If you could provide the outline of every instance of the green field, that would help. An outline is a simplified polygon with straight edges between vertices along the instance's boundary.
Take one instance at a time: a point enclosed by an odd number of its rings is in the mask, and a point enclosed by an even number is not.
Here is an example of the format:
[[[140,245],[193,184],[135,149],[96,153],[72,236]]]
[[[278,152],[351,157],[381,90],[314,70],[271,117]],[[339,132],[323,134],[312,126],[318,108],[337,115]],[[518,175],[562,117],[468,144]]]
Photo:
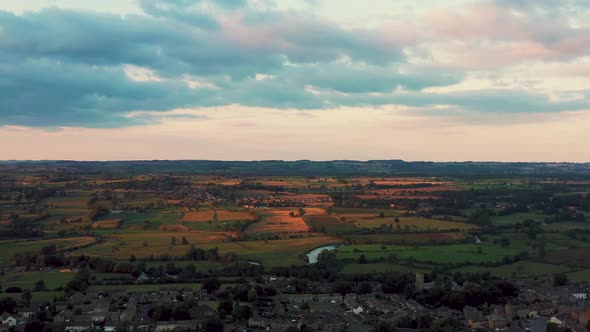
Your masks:
[[[196,291],[200,290],[202,286],[200,283],[176,283],[174,284],[156,284],[134,285],[126,285],[124,286],[108,285],[92,286],[88,289],[93,290],[97,290],[101,291],[113,289],[117,289],[123,287],[126,291],[131,292],[154,292],[158,291],[162,288],[172,288],[177,289],[186,288],[190,288]]]
[[[222,263],[217,262],[201,261],[196,262],[190,261],[173,261],[169,262],[146,262],[146,267],[148,268],[152,267],[165,266],[169,263],[174,263],[176,267],[182,268],[188,265],[194,265],[196,272],[204,272],[215,271],[219,270],[223,267]]]
[[[352,264],[345,264],[342,272],[346,274],[365,273],[372,273],[395,272],[427,272],[429,269],[424,268],[408,266],[396,264],[380,263],[376,263],[362,264],[354,263]]]
[[[494,225],[512,225],[522,223],[527,219],[529,219],[540,222],[549,217],[549,216],[543,214],[537,213],[515,213],[505,216],[492,216],[491,218]]]
[[[54,299],[64,299],[64,292],[49,291],[47,292],[32,292],[32,303],[50,303],[54,301]],[[19,293],[4,293],[2,297],[8,297],[12,298],[17,301],[20,301],[22,295]]]
[[[359,231],[359,229],[356,225],[352,223],[347,221],[343,222],[339,220],[337,216],[331,215],[320,216],[310,216],[305,218],[308,225],[317,231],[324,232],[331,234],[344,234],[353,233]]]
[[[451,243],[469,236],[467,233],[461,232],[448,232],[426,233],[405,233],[392,233],[370,234],[356,234],[346,235],[345,237],[353,243],[358,243],[360,244],[365,243],[369,244],[384,243],[390,244],[397,243],[402,244],[406,243],[413,244]]]
[[[489,272],[493,275],[502,278],[511,278],[516,277],[523,278],[543,276],[549,276],[556,273],[562,273],[571,272],[570,268],[564,266],[527,261],[522,261],[516,263],[498,266],[499,267],[487,267],[469,266],[453,270],[456,272],[470,272],[474,273],[479,272]]]
[[[429,246],[402,246],[388,245],[384,246],[376,245],[348,245],[339,247],[336,252],[339,259],[353,259],[357,260],[362,254],[368,259],[385,259],[390,255],[396,255],[400,260],[408,259],[412,259],[417,262],[436,265],[455,264],[482,263],[492,263],[501,262],[505,256],[514,256],[524,251],[530,252],[533,255],[533,249],[522,242],[513,244],[505,248],[488,244],[460,244]],[[477,249],[480,248],[481,252]]]
[[[21,253],[39,253],[42,247],[54,244],[57,246],[58,250],[64,250],[76,246],[91,243],[96,240],[92,237],[73,237],[69,238],[53,239],[29,241],[0,241],[0,266],[6,266],[10,265],[10,261],[16,253]]]
[[[184,210],[177,208],[167,208],[165,209],[156,209],[143,213],[130,212],[112,213],[103,219],[122,219],[123,223],[122,228],[144,227],[144,221],[149,221],[151,227],[155,228],[166,225],[178,224],[179,218]]]
[[[74,278],[75,272],[64,272],[42,271],[36,271],[34,272],[8,273],[0,278],[1,284],[4,289],[11,286],[20,287],[24,289],[32,289],[37,281],[43,280],[48,290],[53,290],[59,287],[63,287]]]
[[[111,257],[120,260],[127,260],[132,254],[139,258],[146,258],[152,255],[157,256],[165,254],[172,256],[183,256],[193,244],[199,247],[213,248],[218,246],[228,239],[222,234],[216,233],[192,232],[158,231],[136,231],[128,230],[109,235],[110,240],[104,242],[93,246],[75,251],[76,254],[86,254],[91,256],[104,257]],[[185,237],[190,245],[182,245],[181,238]],[[172,238],[176,238],[176,245],[172,245]]]
[[[389,227],[390,224],[394,230],[399,231],[408,228],[411,230],[452,230],[456,229],[461,230],[470,230],[480,228],[475,225],[461,222],[447,221],[427,218],[416,216],[401,216],[396,218],[400,221],[395,223],[394,218],[388,217],[390,218],[359,218],[351,219],[358,226],[364,228],[374,228]]]

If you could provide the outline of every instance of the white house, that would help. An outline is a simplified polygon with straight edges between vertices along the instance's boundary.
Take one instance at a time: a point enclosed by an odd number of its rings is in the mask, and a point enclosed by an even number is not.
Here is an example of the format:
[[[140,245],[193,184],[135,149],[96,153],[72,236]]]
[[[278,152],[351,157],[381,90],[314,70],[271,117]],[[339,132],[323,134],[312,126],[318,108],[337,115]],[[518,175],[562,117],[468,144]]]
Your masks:
[[[1,316],[0,314],[1,323],[6,325],[10,327],[16,326],[17,324],[17,320],[13,315],[9,314],[6,312],[4,312]]]

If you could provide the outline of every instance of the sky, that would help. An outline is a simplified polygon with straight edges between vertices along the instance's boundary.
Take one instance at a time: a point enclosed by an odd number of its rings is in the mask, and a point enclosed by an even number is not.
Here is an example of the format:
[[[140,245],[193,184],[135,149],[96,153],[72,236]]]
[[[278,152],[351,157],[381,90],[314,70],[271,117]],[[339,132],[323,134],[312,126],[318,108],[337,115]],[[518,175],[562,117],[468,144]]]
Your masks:
[[[293,160],[388,159],[447,161],[557,161],[590,162],[590,49],[590,0],[420,0],[167,0],[1,0],[0,5],[0,159],[138,160],[143,159]]]

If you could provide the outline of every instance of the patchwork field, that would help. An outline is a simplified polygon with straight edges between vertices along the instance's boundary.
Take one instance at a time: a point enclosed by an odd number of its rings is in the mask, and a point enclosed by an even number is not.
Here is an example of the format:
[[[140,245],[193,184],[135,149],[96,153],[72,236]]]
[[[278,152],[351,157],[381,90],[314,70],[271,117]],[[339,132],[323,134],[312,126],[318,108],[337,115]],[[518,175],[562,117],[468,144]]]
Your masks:
[[[139,258],[146,258],[152,256],[158,257],[162,255],[179,256],[185,255],[192,243],[198,246],[206,245],[228,241],[228,234],[223,232],[178,232],[156,231],[143,231],[141,232],[124,232],[110,235],[110,239],[102,243],[86,248],[74,251],[77,254],[83,254],[100,257],[111,257],[121,260],[127,260],[132,254]],[[187,245],[182,245],[182,237],[185,237],[189,244]]]
[[[261,216],[261,220],[251,225],[247,228],[246,233],[251,234],[285,233],[293,233],[306,232],[310,229],[301,216],[291,216],[290,213],[297,214],[297,210],[281,209],[269,209],[267,210],[256,210],[257,214]]]
[[[121,225],[122,221],[121,219],[106,219],[108,220],[103,220],[97,221],[92,223],[92,227],[96,229],[110,229],[117,228]]]

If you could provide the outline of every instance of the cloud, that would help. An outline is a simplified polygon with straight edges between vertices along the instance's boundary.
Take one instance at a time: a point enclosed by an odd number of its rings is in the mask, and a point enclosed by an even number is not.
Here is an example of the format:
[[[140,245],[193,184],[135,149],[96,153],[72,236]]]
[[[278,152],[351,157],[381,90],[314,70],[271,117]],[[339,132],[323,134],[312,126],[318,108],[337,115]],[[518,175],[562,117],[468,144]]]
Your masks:
[[[443,42],[433,42],[437,47],[431,51],[451,55],[459,55],[459,60],[441,61],[449,66],[476,69],[482,69],[510,65],[535,60],[571,60],[587,54],[590,50],[590,28],[572,24],[572,17],[560,14],[569,3],[570,7],[573,2],[529,1],[508,1],[480,2],[459,8],[442,8],[429,10],[425,17],[425,22],[432,39]]]
[[[140,14],[121,15],[68,9],[44,9],[17,14],[0,11],[0,124],[49,128],[70,126],[104,128],[149,125],[166,120],[161,114],[179,108],[237,105],[278,109],[319,110],[346,107],[374,107],[392,105],[430,116],[451,115],[470,121],[482,114],[513,114],[561,112],[589,109],[589,91],[578,88],[556,92],[530,88],[523,83],[509,90],[492,87],[459,91],[443,88],[457,86],[473,73],[486,72],[496,75],[507,75],[507,67],[536,62],[570,63],[567,70],[574,75],[584,64],[570,64],[590,50],[590,31],[582,25],[573,24],[563,4],[555,18],[545,15],[552,2],[520,1],[516,4],[503,1],[479,2],[452,8],[426,10],[426,16],[391,21],[379,26],[350,25],[313,14],[309,8],[282,10],[266,1],[227,0],[220,1],[142,0],[138,2]],[[579,6],[579,2],[569,1],[567,6]],[[169,117],[186,116],[170,112]]]

